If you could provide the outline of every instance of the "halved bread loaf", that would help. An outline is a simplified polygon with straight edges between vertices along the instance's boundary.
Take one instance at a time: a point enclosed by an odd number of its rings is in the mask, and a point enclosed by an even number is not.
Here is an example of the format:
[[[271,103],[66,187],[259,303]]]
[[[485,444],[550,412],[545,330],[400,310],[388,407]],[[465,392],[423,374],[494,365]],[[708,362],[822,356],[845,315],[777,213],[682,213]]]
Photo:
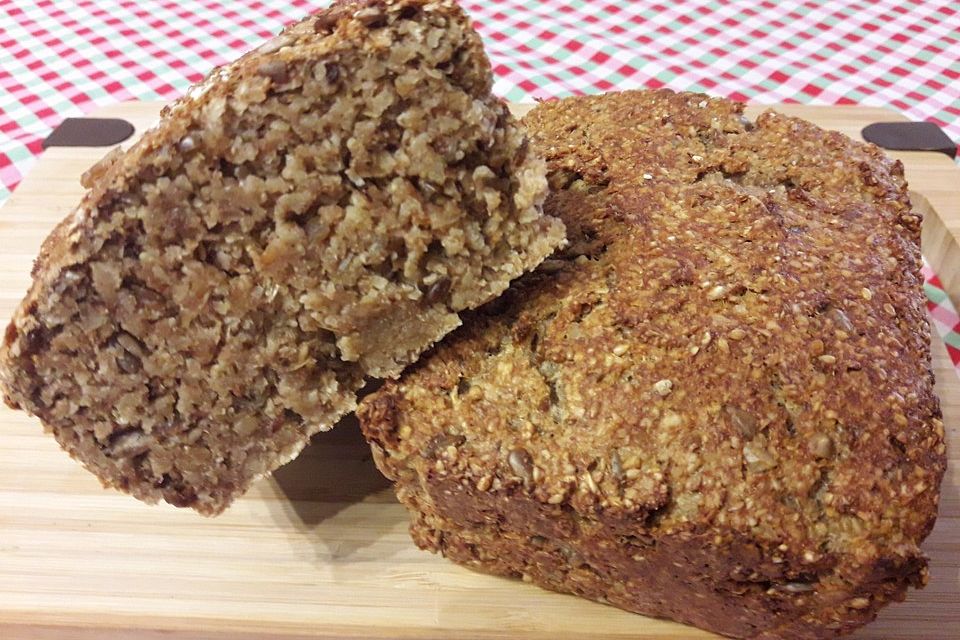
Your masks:
[[[0,374],[8,403],[37,415],[65,449],[108,484],[150,502],[160,499],[208,514],[220,512],[255,479],[294,457],[313,433],[330,427],[353,406],[366,376],[394,376],[435,341],[460,324],[458,312],[489,301],[563,242],[563,224],[540,211],[546,188],[545,167],[502,102],[491,95],[492,74],[480,40],[461,11],[451,0],[371,0],[341,3],[291,27],[265,45],[216,72],[163,112],[161,122],[128,151],[113,153],[86,176],[87,193],[79,207],[47,238],[35,267],[33,285],[8,328],[0,356]]]
[[[543,103],[525,118],[535,146],[546,155],[553,188],[544,209],[565,220],[571,249],[522,278],[401,377],[365,399],[358,412],[380,469],[396,483],[398,497],[411,510],[415,542],[470,567],[529,580],[546,587],[743,638],[825,638],[852,630],[926,580],[926,559],[918,546],[934,525],[945,458],[943,423],[933,386],[920,266],[920,216],[911,209],[901,166],[873,147],[769,111],[752,124],[742,119],[742,105],[701,95],[664,92],[610,94]]]

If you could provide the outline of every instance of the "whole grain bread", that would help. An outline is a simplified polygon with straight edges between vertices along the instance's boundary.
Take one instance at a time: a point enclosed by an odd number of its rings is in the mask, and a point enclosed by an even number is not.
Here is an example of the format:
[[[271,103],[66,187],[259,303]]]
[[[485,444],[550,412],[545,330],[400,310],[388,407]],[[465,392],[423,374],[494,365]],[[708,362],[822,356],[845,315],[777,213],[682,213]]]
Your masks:
[[[48,238],[34,267],[34,283],[7,330],[0,356],[0,378],[8,403],[37,415],[69,453],[109,484],[152,503],[160,499],[208,514],[220,512],[254,480],[294,457],[316,431],[327,429],[354,406],[365,376],[394,376],[423,350],[461,323],[457,313],[489,301],[563,242],[563,224],[542,214],[546,169],[503,102],[491,95],[492,75],[478,35],[452,0],[366,0],[340,3],[297,24],[234,63],[220,69],[163,112],[160,123],[126,152],[114,151],[84,177],[89,190],[78,207]]]
[[[395,482],[399,499],[410,509],[416,544],[469,566],[738,638],[825,638],[851,631],[928,578],[920,544],[934,524],[945,463],[944,432],[932,377],[920,271],[920,216],[911,209],[901,166],[876,148],[769,111],[750,124],[736,102],[657,90],[544,102],[525,118],[536,149],[547,157],[551,187],[545,211],[564,220],[572,243],[567,251],[516,282],[504,296],[483,308],[408,372],[363,401],[358,413],[380,469]]]

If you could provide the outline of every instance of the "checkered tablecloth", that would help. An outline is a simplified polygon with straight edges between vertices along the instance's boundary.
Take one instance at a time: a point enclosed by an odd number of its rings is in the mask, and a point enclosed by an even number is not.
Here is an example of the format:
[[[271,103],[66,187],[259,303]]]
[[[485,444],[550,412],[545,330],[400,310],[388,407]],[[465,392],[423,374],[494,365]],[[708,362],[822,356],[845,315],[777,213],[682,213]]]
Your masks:
[[[960,1],[954,0],[663,0],[659,3],[639,0],[461,0],[484,36],[497,78],[495,91],[512,101],[639,87],[665,87],[706,92],[761,103],[789,102],[883,106],[941,125],[954,140],[960,139]],[[41,150],[41,140],[66,117],[80,115],[116,101],[174,99],[216,65],[224,63],[278,31],[281,26],[330,2],[303,0],[0,0],[0,204],[8,196]],[[931,312],[956,364],[960,362],[959,320],[933,273],[926,273]]]

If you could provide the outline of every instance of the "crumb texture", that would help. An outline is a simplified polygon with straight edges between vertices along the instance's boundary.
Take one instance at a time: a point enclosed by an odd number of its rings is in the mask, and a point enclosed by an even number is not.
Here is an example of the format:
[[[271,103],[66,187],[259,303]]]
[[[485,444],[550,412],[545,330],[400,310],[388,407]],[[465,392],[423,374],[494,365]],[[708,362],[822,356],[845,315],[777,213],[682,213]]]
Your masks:
[[[544,160],[531,152],[525,132],[491,93],[491,71],[479,38],[460,9],[448,0],[370,0],[340,3],[291,27],[253,52],[216,72],[163,112],[161,122],[127,152],[114,151],[83,177],[89,191],[75,212],[49,237],[34,268],[34,285],[5,334],[1,375],[8,403],[38,415],[64,447],[108,484],[148,501],[162,500],[209,514],[220,512],[255,479],[294,457],[312,435],[353,409],[365,376],[395,376],[422,351],[461,323],[457,313],[489,301],[563,242],[563,224],[541,214],[546,185]]]
[[[565,221],[571,245],[477,313],[414,368],[363,401],[359,415],[378,462],[413,515],[412,534],[419,545],[474,567],[737,637],[825,639],[872,621],[880,607],[926,581],[926,561],[918,546],[933,526],[945,464],[944,432],[931,373],[919,254],[920,217],[911,209],[901,166],[873,147],[769,111],[752,123],[742,118],[742,105],[708,96],[660,91],[613,94],[543,103],[525,118],[536,148],[547,158],[551,191],[544,209]]]

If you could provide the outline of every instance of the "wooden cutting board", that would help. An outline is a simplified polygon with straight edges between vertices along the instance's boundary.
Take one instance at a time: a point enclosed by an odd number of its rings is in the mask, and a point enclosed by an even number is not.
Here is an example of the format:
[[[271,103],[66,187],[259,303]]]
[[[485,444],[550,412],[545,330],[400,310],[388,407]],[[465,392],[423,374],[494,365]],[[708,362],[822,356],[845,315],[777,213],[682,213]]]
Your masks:
[[[539,589],[519,582],[477,574],[417,549],[407,536],[407,516],[375,468],[355,422],[349,419],[331,432],[319,435],[298,459],[259,483],[220,518],[209,519],[165,505],[150,507],[122,494],[103,490],[93,476],[67,457],[34,419],[3,407],[0,411],[0,638],[75,638],[103,640],[302,638],[320,636],[350,638],[618,638],[622,639],[709,638],[712,634]],[[956,638],[960,615],[960,384],[938,337],[932,346],[938,387],[948,432],[950,467],[944,485],[939,522],[924,546],[931,559],[931,581],[924,591],[911,591],[906,603],[885,609],[877,622],[858,633],[855,638]],[[28,286],[30,265],[44,236],[80,199],[79,175],[106,152],[104,148],[50,148],[0,211],[0,320],[4,323]],[[960,170],[942,154],[900,152],[919,208],[926,214],[924,251],[950,290],[960,287],[960,252],[954,234],[960,230]],[[903,119],[896,114],[869,108],[804,107],[791,105],[780,110],[857,137],[866,123]],[[92,115],[126,118],[140,131],[157,119],[159,103],[128,103]]]

